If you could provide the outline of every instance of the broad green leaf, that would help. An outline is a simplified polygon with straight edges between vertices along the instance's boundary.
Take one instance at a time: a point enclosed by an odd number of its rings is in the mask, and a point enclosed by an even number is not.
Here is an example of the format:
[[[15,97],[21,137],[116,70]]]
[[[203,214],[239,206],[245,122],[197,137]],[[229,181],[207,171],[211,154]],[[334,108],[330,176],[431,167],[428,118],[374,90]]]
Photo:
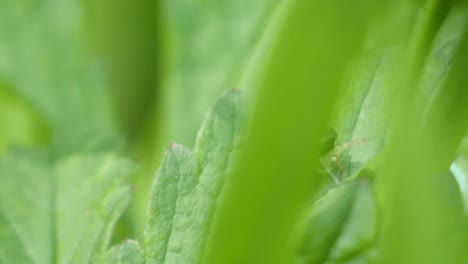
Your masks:
[[[334,125],[338,136],[336,144],[339,146],[345,144],[349,144],[349,149],[343,153],[341,159],[345,170],[343,177],[347,177],[352,175],[373,158],[383,149],[388,129],[391,123],[392,112],[397,94],[393,80],[396,74],[396,69],[395,58],[398,50],[389,48],[387,52],[383,53],[379,51],[368,51],[359,62],[354,65],[353,75],[349,85],[340,95],[340,98],[336,104],[338,111],[338,119]]]
[[[366,258],[367,252],[376,240],[378,229],[378,223],[377,206],[370,183],[367,178],[359,178],[346,182],[342,185],[330,190],[324,197],[317,201],[309,211],[304,222],[301,226],[303,230],[303,235],[298,254],[298,263],[308,264],[321,263],[352,263],[355,261],[364,261],[360,258]]]
[[[167,106],[163,110],[167,117],[168,140],[191,146],[193,145],[197,129],[204,115],[218,95],[224,90],[244,87],[237,87],[240,77],[249,60],[262,29],[275,9],[276,1],[262,0],[251,1],[247,0],[230,0],[220,1],[214,0],[202,1],[164,0],[162,6],[167,15],[167,32],[164,36],[168,38],[165,54],[170,54],[166,57],[168,66],[167,75],[163,81],[163,91]]]
[[[112,154],[88,155],[82,155],[72,156],[54,163],[45,153],[22,150],[15,150],[5,157],[0,158],[0,173],[2,180],[0,187],[0,255],[0,263],[101,263],[105,256],[112,231],[113,225],[127,204],[129,197],[129,188],[122,184],[129,169],[129,162]]]
[[[417,12],[417,7],[410,3],[399,4],[395,2],[393,7],[388,9],[382,19],[376,19],[375,24],[367,34],[366,44],[356,62],[351,64],[348,71],[349,79],[344,85],[335,104],[335,113],[331,124],[337,133],[336,146],[348,146],[339,157],[344,169],[342,178],[350,177],[357,172],[384,149],[393,114],[393,110],[396,106],[399,91],[396,81],[401,67],[398,63],[401,57],[412,29]]]
[[[0,11],[0,81],[5,81],[26,98],[33,107],[38,109],[49,123],[54,136],[53,140],[54,150],[56,155],[66,154],[78,151],[107,150],[118,145],[119,138],[113,119],[102,73],[96,66],[89,63],[89,59],[84,48],[80,28],[80,14],[79,1],[73,0],[67,0],[63,1],[51,0],[28,1],[24,0],[2,0]]]
[[[147,230],[145,234],[145,250],[148,263],[202,263],[207,244],[209,238],[220,199],[230,171],[232,155],[238,145],[239,135],[244,119],[245,106],[242,95],[236,90],[225,92],[208,114],[199,132],[195,148],[192,152],[181,145],[173,144],[167,149],[153,184],[149,203]],[[110,259],[118,258],[120,251],[121,245],[111,248]],[[122,263],[133,263],[122,260]]]

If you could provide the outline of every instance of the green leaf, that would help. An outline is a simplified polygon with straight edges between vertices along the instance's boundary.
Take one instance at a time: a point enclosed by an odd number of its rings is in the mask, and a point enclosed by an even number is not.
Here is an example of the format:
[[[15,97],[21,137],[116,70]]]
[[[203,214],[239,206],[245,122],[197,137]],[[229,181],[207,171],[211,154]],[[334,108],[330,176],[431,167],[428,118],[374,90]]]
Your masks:
[[[261,32],[276,7],[276,1],[262,0],[251,1],[247,0],[205,1],[197,1],[165,0],[162,6],[167,15],[167,49],[163,54],[169,54],[167,58],[168,73],[164,81],[164,97],[167,107],[163,110],[168,116],[167,121],[168,139],[192,147],[198,126],[211,104],[223,90],[237,88],[243,89],[243,87],[238,87],[241,75],[249,60]]]
[[[54,155],[68,154],[78,151],[108,150],[118,146],[120,138],[115,126],[102,73],[96,66],[91,64],[84,48],[80,28],[80,15],[79,1],[71,0],[60,1],[50,0],[28,1],[4,0],[0,12],[0,81],[5,81],[43,115],[52,129],[53,135]]]
[[[157,101],[155,105],[156,119],[149,117],[151,123],[146,124],[146,128],[155,123],[154,132],[145,129],[149,136],[140,137],[132,147],[144,165],[136,177],[135,185],[139,191],[132,203],[136,218],[138,237],[141,238],[143,233],[141,219],[144,219],[147,200],[148,187],[152,180],[151,176],[159,163],[163,148],[171,142],[177,142],[190,148],[194,147],[197,130],[205,114],[223,91],[233,89],[254,90],[252,86],[245,85],[241,80],[246,72],[255,75],[257,67],[251,65],[257,49],[264,50],[258,45],[266,24],[270,24],[278,5],[286,1],[255,0],[206,0],[201,1],[171,0],[157,1],[158,33],[158,62],[159,67]]]
[[[374,28],[367,33],[367,42],[357,60],[350,65],[348,71],[348,78],[341,90],[338,99],[335,103],[335,110],[331,125],[337,132],[336,146],[348,146],[339,157],[344,169],[342,178],[351,177],[381,152],[385,146],[393,115],[399,92],[396,81],[401,67],[398,63],[407,44],[409,36],[412,30],[418,7],[409,2],[399,3],[395,2],[396,7],[389,8],[381,18],[376,19]]]
[[[126,160],[119,158],[112,154],[88,155],[77,155],[53,163],[46,153],[22,150],[17,150],[0,159],[0,173],[2,180],[0,187],[0,247],[0,262],[5,263],[101,263],[105,256],[112,231],[113,225],[124,209],[129,199],[129,188],[122,184],[131,164]]]
[[[336,144],[339,146],[345,144],[349,144],[349,149],[343,153],[340,158],[342,160],[345,175],[341,176],[344,178],[351,176],[366,164],[373,158],[383,149],[387,133],[391,123],[392,111],[394,106],[397,93],[393,80],[396,74],[396,49],[389,49],[383,54],[379,50],[369,51],[363,55],[359,62],[353,65],[354,70],[352,79],[346,89],[340,94],[340,98],[336,104],[338,118],[334,125],[338,136]]]
[[[303,235],[298,254],[298,262],[306,264],[323,263],[350,263],[357,260],[362,257],[366,257],[367,252],[376,240],[378,228],[378,223],[377,206],[371,185],[366,178],[357,178],[331,190],[310,209],[303,224]]]
[[[35,153],[16,153],[4,158],[0,159],[0,175],[2,175],[2,184],[0,184],[0,243],[2,246],[0,249],[0,261],[3,263],[52,263],[55,258],[54,253],[54,246],[53,205],[53,176],[50,172],[49,162],[45,156]]]
[[[243,97],[236,89],[225,93],[218,101],[208,114],[199,132],[195,148],[192,152],[181,145],[173,144],[167,149],[153,184],[149,203],[147,230],[145,234],[145,247],[146,255],[148,263],[202,263],[208,239],[211,232],[219,201],[222,197],[224,187],[231,168],[232,155],[238,145],[239,135],[244,119],[245,106]],[[124,253],[111,253],[111,258]],[[118,246],[111,251],[119,251]]]

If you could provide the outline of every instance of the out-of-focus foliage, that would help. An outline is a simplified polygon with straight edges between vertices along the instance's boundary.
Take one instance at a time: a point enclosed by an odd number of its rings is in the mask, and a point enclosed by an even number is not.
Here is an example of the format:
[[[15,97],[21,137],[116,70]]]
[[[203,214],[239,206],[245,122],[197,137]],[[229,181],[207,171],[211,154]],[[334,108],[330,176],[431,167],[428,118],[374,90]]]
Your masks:
[[[130,162],[111,154],[91,155],[78,155],[67,158],[59,162],[53,162],[47,153],[17,149],[10,152],[7,156],[0,158],[0,174],[2,178],[0,189],[0,257],[1,263],[101,263],[106,253],[112,232],[113,225],[127,205],[130,194],[128,186],[122,185],[129,170]]]
[[[384,148],[385,142],[390,130],[393,113],[399,98],[398,80],[401,68],[399,63],[403,56],[408,45],[408,39],[414,30],[414,24],[418,17],[419,6],[410,2],[399,4],[394,4],[387,10],[383,14],[370,29],[366,36],[365,44],[357,58],[347,68],[348,79],[344,84],[335,103],[334,115],[331,124],[337,133],[336,146],[349,144],[349,146],[340,157],[344,167],[343,178],[350,177],[375,157]]]
[[[443,5],[446,3],[433,1],[425,5],[423,19],[419,27],[421,34],[412,40],[414,47],[429,46],[427,56],[409,56],[409,58],[423,61],[419,63],[406,60],[406,64],[421,65],[422,80],[419,75],[405,77],[402,84],[403,89],[397,123],[393,128],[393,133],[383,161],[378,192],[382,199],[382,208],[384,212],[386,225],[382,234],[383,250],[383,259],[388,263],[463,263],[467,258],[457,249],[458,245],[467,243],[464,233],[464,219],[460,218],[459,196],[453,184],[450,192],[442,192],[448,180],[440,175],[447,171],[456,154],[457,148],[466,132],[467,94],[462,80],[466,77],[466,37],[467,31],[466,14],[457,8],[447,9],[438,15],[431,15],[445,8],[436,9],[437,4]],[[425,30],[424,26],[433,26],[435,22],[435,29]],[[430,98],[432,93],[437,94],[434,100]],[[397,238],[402,236],[408,237],[404,241]],[[429,44],[423,42],[427,39],[431,40]],[[412,73],[419,71],[412,69]]]
[[[209,253],[206,263],[290,263],[295,259],[297,238],[295,232],[298,219],[302,214],[304,206],[318,190],[321,176],[317,174],[321,149],[321,138],[325,132],[333,102],[343,78],[343,71],[347,62],[357,53],[363,43],[365,28],[373,11],[378,12],[379,7],[370,1],[291,1],[283,6],[286,10],[281,24],[277,30],[271,53],[262,64],[265,69],[263,78],[260,82],[250,125],[246,133],[245,147],[240,152],[238,162],[234,168],[232,184],[227,186],[226,199],[222,204]]]
[[[232,153],[238,144],[240,131],[244,120],[245,107],[242,96],[238,91],[234,90],[223,95],[206,117],[202,127],[199,132],[194,151],[191,151],[180,145],[171,145],[166,152],[152,188],[148,213],[148,226],[145,236],[145,255],[149,263],[202,263],[213,225],[213,220],[217,212],[218,204],[222,196],[225,182],[231,168]],[[108,262],[118,258],[122,263],[132,263],[130,259],[138,259],[140,254],[135,248],[136,246],[125,242],[121,245],[115,246],[109,253]]]
[[[158,10],[160,1],[150,0],[140,0],[131,2],[124,0],[74,0],[78,3],[82,3],[80,15],[81,25],[86,37],[87,47],[98,60],[109,76],[107,84],[111,88],[109,92],[111,96],[120,127],[129,145],[145,140],[150,140],[158,135],[158,130],[153,130],[155,102],[159,95],[157,87],[157,82],[160,76],[159,65],[159,54],[157,54],[161,39],[157,35],[158,22],[162,19]],[[148,143],[152,148],[154,144]],[[155,135],[148,136],[151,132]]]
[[[251,54],[276,6],[278,1],[263,0],[251,1],[247,0],[205,1],[178,1],[167,0],[162,3],[163,16],[167,18],[165,35],[167,43],[165,50],[168,54],[166,59],[167,67],[164,72],[168,75],[163,77],[163,86],[165,97],[163,113],[166,119],[167,139],[171,141],[191,146],[193,144],[197,129],[208,108],[222,91],[236,88],[240,89],[244,87],[238,87],[243,71],[248,65]]]
[[[343,177],[348,177],[352,175],[373,158],[382,150],[387,132],[390,126],[393,108],[397,97],[397,90],[393,81],[396,76],[396,58],[397,50],[394,48],[390,48],[383,53],[367,51],[359,63],[353,64],[352,80],[347,88],[340,94],[340,98],[336,104],[339,120],[335,122],[334,126],[337,132],[338,136],[336,144],[339,145],[350,143],[350,147],[341,157],[345,169]]]
[[[48,0],[30,1],[2,0],[0,11],[0,81],[9,85],[7,88],[20,95],[42,114],[51,130],[55,155],[63,155],[79,151],[91,151],[115,148],[120,142],[110,107],[110,101],[107,95],[106,84],[98,68],[89,63],[89,59],[83,49],[84,43],[80,29],[80,11],[78,1],[73,0],[59,1]]]
[[[328,0],[306,1],[233,0],[128,2],[120,1],[102,17],[100,11],[113,1],[71,0],[0,0],[0,263],[211,263],[215,264],[348,263],[464,263],[468,260],[467,183],[468,168],[466,144],[459,147],[467,133],[468,99],[468,12],[466,1],[352,1]],[[142,159],[134,179],[136,195],[130,207],[132,217],[126,217],[117,230],[133,238],[109,248],[114,225],[130,200],[130,189],[126,183],[132,162],[115,152]],[[194,147],[193,151],[172,143],[165,153],[154,180],[152,175],[162,148],[170,140]],[[227,89],[206,116],[197,138],[195,132],[209,106]],[[328,123],[336,132],[321,145]],[[244,118],[249,122],[241,145],[239,139]],[[102,60],[99,66],[89,57],[87,47]],[[247,111],[243,95],[253,103],[253,111]],[[148,200],[147,216],[142,213]],[[126,147],[119,148],[124,138]],[[11,148],[14,144],[28,147]],[[149,199],[145,189],[151,188]],[[139,27],[138,23],[153,23]]]
[[[303,236],[298,254],[298,263],[306,263],[310,264],[317,263],[366,263],[372,259],[374,253],[368,250],[374,246],[376,241],[378,230],[378,218],[376,201],[369,180],[363,177],[357,180],[350,181],[329,191],[326,195],[315,203],[311,209],[299,231]]]
[[[0,219],[0,263],[101,263],[106,252],[113,230],[113,225],[127,205],[130,195],[129,187],[124,184],[131,168],[128,160],[113,153],[120,145],[120,137],[115,124],[105,81],[99,69],[91,63],[85,51],[80,24],[80,10],[78,1],[15,1],[5,0],[0,2],[0,99],[2,150],[14,144],[41,146],[45,150],[17,150],[5,151],[0,159]]]

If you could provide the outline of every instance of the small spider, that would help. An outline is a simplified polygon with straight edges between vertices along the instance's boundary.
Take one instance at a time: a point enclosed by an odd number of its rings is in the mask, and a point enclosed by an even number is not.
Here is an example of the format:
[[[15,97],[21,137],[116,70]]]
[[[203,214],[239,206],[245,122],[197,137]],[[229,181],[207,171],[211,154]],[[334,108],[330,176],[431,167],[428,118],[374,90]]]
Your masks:
[[[358,139],[352,140],[341,145],[334,147],[334,143],[337,137],[336,132],[331,129],[328,134],[323,141],[324,145],[324,149],[322,153],[322,157],[320,159],[320,163],[322,168],[332,179],[337,185],[340,185],[340,180],[344,169],[339,157],[345,150],[349,149],[353,145],[362,143],[368,140],[363,139]],[[338,168],[338,176],[333,171],[333,164]]]

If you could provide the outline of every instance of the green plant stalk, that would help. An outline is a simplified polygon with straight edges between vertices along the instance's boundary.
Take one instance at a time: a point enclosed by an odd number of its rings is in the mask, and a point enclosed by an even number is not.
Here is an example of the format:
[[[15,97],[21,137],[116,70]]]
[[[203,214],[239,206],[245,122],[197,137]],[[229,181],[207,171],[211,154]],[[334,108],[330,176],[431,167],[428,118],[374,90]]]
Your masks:
[[[253,263],[260,264],[291,263],[296,245],[294,232],[306,201],[316,191],[318,162],[321,147],[320,140],[325,131],[332,103],[338,89],[345,64],[358,47],[362,38],[363,26],[372,6],[371,1],[362,0],[351,3],[344,1],[290,1],[282,27],[278,30],[278,38],[266,63],[265,77],[260,83],[259,90],[243,149],[237,158],[230,184],[227,186],[214,229],[210,236],[209,246],[204,263]]]
[[[81,0],[86,16],[85,25],[90,48],[103,62],[109,73],[109,77],[112,87],[110,94],[113,99],[113,105],[119,121],[119,126],[127,141],[126,149],[138,163],[131,179],[134,191],[130,207],[120,221],[114,233],[115,239],[119,241],[127,237],[136,237],[142,240],[146,214],[148,190],[162,153],[163,146],[155,145],[161,131],[156,129],[162,123],[158,115],[160,98],[159,80],[163,72],[159,64],[163,54],[158,51],[162,48],[158,40],[162,37],[159,36],[161,15],[160,9],[161,1],[141,0],[136,2],[99,0],[95,1]]]

